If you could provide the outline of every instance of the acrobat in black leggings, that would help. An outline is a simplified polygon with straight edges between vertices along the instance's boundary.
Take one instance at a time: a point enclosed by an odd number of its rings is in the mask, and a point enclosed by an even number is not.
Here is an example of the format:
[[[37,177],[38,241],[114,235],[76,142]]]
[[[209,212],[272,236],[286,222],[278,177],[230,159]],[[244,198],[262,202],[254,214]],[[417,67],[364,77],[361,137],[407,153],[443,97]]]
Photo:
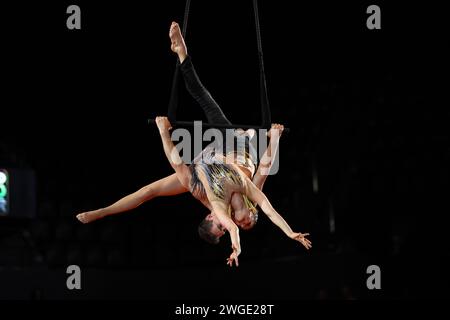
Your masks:
[[[232,124],[227,118],[217,103],[206,88],[204,87],[199,78],[192,63],[190,56],[187,56],[183,62],[180,66],[181,72],[185,81],[185,85],[187,89],[190,94],[203,109],[209,123],[214,124]]]
[[[202,108],[210,124],[223,124],[232,125],[231,121],[227,118],[218,104],[211,95],[209,91],[202,84],[196,72],[191,59],[188,55],[179,67],[185,81],[185,86],[190,94]],[[226,144],[223,145],[225,152],[235,149],[234,143],[240,143],[237,141],[243,141],[245,150],[251,158],[254,163],[256,164],[258,160],[256,149],[256,136],[252,139],[245,138],[244,140],[240,139],[235,136],[234,141],[232,145]],[[223,136],[227,136],[224,128],[218,130],[222,132]],[[268,110],[266,110],[263,115],[267,114]]]
[[[179,67],[185,81],[185,86],[190,94],[203,109],[209,123],[214,124],[225,124],[232,125],[223,112],[218,104],[201,82],[196,72],[191,59],[188,55]],[[262,123],[270,123],[270,111],[267,103],[262,103],[261,106]]]

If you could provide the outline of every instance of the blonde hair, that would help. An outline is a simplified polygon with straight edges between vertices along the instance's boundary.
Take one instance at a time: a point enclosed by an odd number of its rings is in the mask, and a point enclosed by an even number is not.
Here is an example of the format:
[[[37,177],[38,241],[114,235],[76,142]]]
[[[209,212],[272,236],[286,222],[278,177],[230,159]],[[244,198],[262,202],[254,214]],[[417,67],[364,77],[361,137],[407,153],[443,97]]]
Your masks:
[[[247,196],[242,194],[242,196],[244,203],[246,207],[252,214],[256,214],[258,211],[258,210],[255,203],[252,202]],[[231,203],[228,207],[228,215],[231,216],[232,210],[232,208]]]
[[[252,213],[256,213],[258,211],[255,203],[250,200],[246,195],[242,195],[243,197],[244,202],[246,206]]]

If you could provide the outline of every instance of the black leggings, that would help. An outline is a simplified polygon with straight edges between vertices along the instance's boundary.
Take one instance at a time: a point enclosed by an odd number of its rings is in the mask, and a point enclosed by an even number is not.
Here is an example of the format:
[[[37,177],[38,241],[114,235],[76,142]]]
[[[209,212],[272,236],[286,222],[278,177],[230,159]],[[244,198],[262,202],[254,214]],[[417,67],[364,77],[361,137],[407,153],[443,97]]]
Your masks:
[[[226,124],[230,125],[232,124],[227,118],[217,103],[206,88],[202,84],[196,72],[189,56],[188,55],[180,66],[181,72],[183,75],[185,82],[185,86],[190,94],[202,108],[210,124]],[[252,144],[256,144],[256,135],[251,142],[248,138],[240,139],[234,136],[233,143],[222,144],[223,152],[227,153],[231,150],[235,150],[235,144],[237,140],[245,142],[245,149],[248,154],[250,154],[252,162],[256,164],[258,159],[256,149]],[[223,128],[218,130],[221,132],[223,137],[227,137],[226,129]]]
[[[190,56],[187,56],[183,62],[180,66],[181,72],[185,81],[185,85],[187,89],[190,94],[197,102],[203,110],[207,118],[209,123],[214,124],[232,124],[227,118],[217,103],[206,88],[204,87],[199,78],[192,63]]]

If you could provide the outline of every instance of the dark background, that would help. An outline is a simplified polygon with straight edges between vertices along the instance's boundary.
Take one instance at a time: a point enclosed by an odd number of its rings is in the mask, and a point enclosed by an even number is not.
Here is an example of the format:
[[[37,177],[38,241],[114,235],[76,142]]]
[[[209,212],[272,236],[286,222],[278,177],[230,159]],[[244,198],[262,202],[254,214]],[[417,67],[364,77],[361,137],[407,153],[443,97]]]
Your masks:
[[[2,76],[0,114],[0,168],[31,168],[37,177],[37,213],[33,219],[0,219],[0,298],[7,299],[121,298],[158,299],[238,298],[255,299],[354,299],[429,298],[448,297],[449,286],[445,204],[449,174],[448,103],[438,98],[448,88],[446,66],[448,39],[441,4],[382,3],[310,3],[281,1],[260,1],[261,30],[272,119],[292,129],[280,142],[280,173],[268,179],[264,191],[295,231],[310,232],[314,250],[308,252],[282,234],[262,213],[256,229],[241,233],[242,251],[239,268],[230,270],[224,262],[231,250],[227,236],[215,247],[200,241],[196,227],[208,212],[188,194],[151,200],[136,210],[82,226],[75,218],[76,213],[103,207],[151,182],[171,174],[156,128],[147,124],[147,119],[166,114],[175,62],[168,37],[170,22],[183,20],[184,1],[147,2],[41,2],[2,5]],[[259,87],[257,50],[251,1],[192,1],[186,42],[200,77],[233,123],[259,124]],[[66,266],[77,263],[83,270],[82,291],[72,292],[65,288]],[[183,90],[178,117],[182,120],[204,119],[203,114]],[[375,292],[366,289],[366,267],[372,264],[381,266],[382,289]],[[82,30],[66,29],[66,7],[78,3],[82,12]],[[366,29],[366,7],[371,4],[381,6],[382,30]],[[316,170],[320,191],[313,192],[313,175]],[[329,226],[334,216],[335,230]]]

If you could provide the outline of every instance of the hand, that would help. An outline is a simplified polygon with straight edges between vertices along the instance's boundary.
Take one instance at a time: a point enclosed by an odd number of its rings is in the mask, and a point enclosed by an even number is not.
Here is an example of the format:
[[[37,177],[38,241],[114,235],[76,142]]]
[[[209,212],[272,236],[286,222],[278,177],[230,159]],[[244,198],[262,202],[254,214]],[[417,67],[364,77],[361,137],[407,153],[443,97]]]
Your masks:
[[[280,138],[284,129],[284,126],[280,124],[275,123],[273,124],[272,124],[271,128],[268,132],[267,135],[270,139],[272,136],[272,134],[276,134]]]
[[[307,236],[310,234],[308,233],[304,233],[306,234],[292,232],[289,236],[292,239],[300,242],[306,249],[310,249],[312,247],[311,242],[310,240],[306,239],[306,235]]]
[[[232,254],[231,254],[229,258],[227,258],[227,263],[231,268],[233,265],[233,261],[235,261],[237,267],[239,266],[238,259],[238,255],[241,254],[237,251],[239,250],[234,249]]]
[[[170,122],[167,117],[162,117],[158,116],[160,117],[156,117],[155,121],[160,132],[167,131],[171,130],[172,128]]]

